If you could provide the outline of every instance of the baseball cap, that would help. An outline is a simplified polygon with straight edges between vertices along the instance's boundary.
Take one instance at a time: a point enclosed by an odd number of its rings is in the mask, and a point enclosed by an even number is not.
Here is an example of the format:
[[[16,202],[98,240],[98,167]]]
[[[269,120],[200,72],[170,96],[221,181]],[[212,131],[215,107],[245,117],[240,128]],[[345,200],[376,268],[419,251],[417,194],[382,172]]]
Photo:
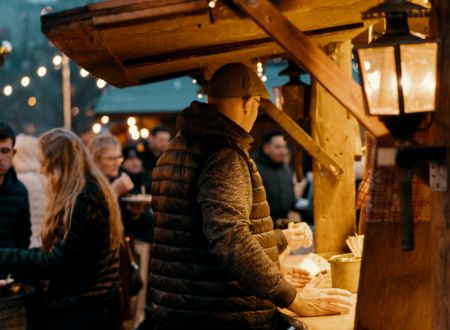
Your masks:
[[[268,99],[270,98],[269,93],[264,84],[258,76],[255,71],[243,63],[236,62],[234,63],[230,63],[223,66],[216,70],[209,81],[208,88],[208,96],[219,98],[242,98],[252,96],[259,96]]]
[[[127,159],[134,158],[139,158],[139,154],[136,145],[127,145],[122,148],[122,154],[125,160]]]

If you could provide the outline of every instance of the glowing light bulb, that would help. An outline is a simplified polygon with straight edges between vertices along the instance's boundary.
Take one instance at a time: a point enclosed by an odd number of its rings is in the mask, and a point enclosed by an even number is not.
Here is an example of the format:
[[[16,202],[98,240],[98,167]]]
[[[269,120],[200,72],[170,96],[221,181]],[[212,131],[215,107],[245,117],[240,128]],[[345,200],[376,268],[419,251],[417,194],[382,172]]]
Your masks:
[[[12,86],[10,85],[6,85],[3,90],[4,95],[6,96],[10,96],[12,94],[13,90]]]
[[[102,128],[101,124],[97,123],[95,123],[92,127],[92,131],[96,134],[100,133],[102,129]]]
[[[149,137],[149,133],[150,133],[148,129],[146,128],[142,128],[140,131],[140,133],[141,137],[145,139]]]
[[[33,107],[37,104],[37,100],[36,97],[32,96],[28,98],[27,102],[28,106]]]
[[[110,119],[108,116],[105,115],[101,117],[101,120],[102,124],[108,124],[108,123]]]
[[[80,76],[84,78],[88,76],[89,74],[90,73],[86,70],[82,68],[80,70]]]
[[[52,63],[56,66],[57,66],[61,65],[62,61],[62,57],[59,55],[55,55],[52,60]]]
[[[37,71],[37,75],[40,77],[44,77],[47,73],[47,71],[46,67],[42,66],[40,66]]]
[[[99,89],[101,89],[105,87],[106,85],[106,81],[105,81],[102,79],[97,79],[97,80],[96,84]]]

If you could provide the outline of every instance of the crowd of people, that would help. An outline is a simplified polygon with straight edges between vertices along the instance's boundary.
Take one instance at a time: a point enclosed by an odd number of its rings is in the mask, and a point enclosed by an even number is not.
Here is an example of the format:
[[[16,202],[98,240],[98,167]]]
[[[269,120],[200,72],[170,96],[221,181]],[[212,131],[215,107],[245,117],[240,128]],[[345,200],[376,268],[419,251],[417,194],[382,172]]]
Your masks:
[[[351,309],[350,294],[346,290],[306,287],[312,280],[308,272],[298,269],[286,276],[280,268],[279,256],[287,248],[294,250],[312,245],[312,233],[308,226],[287,226],[288,221],[301,222],[301,216],[296,208],[299,197],[295,195],[295,176],[286,159],[286,142],[281,132],[272,132],[265,136],[261,148],[250,157],[251,131],[261,105],[268,101],[268,92],[256,73],[244,64],[232,63],[218,69],[209,81],[207,103],[194,102],[180,113],[177,123],[177,135],[162,124],[152,128],[149,141],[125,143],[113,131],[97,135],[88,141],[65,129],[55,128],[36,137],[15,133],[6,123],[0,123],[0,283],[9,276],[35,287],[39,300],[33,329],[141,330],[190,328],[195,329],[288,329],[278,315],[278,307],[287,308],[297,314],[306,316],[345,313]],[[128,195],[151,195],[151,202],[125,200]]]

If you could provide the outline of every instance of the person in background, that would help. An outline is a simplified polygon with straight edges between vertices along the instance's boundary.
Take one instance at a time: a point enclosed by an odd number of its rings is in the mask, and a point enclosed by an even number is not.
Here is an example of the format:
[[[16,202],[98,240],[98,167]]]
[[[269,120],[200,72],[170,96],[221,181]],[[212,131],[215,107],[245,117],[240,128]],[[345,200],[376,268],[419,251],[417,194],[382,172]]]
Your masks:
[[[96,136],[96,133],[94,133],[91,126],[87,127],[86,127],[80,131],[78,135],[84,144],[87,146],[92,139]]]
[[[0,248],[21,248],[26,249],[30,246],[31,229],[30,210],[27,190],[23,183],[18,180],[16,172],[12,166],[12,161],[15,153],[14,146],[15,148],[16,137],[14,132],[10,126],[0,121]],[[2,270],[0,268],[0,275]]]
[[[41,230],[42,247],[28,250],[16,248],[0,248],[0,271],[15,275],[47,280],[46,296],[47,312],[43,318],[47,323],[44,328],[50,330],[62,329],[69,330],[111,330],[118,329],[120,325],[120,298],[118,293],[119,283],[119,247],[121,243],[122,229],[119,210],[115,196],[109,184],[92,160],[86,148],[78,136],[68,130],[56,128],[45,133],[39,138],[39,149],[38,153],[41,164],[41,171],[48,178],[49,188],[49,204]]]
[[[127,145],[131,140],[130,134],[129,134],[127,125],[122,123],[113,123],[110,128],[109,130],[111,135],[113,135],[119,142],[121,146]]]
[[[273,329],[276,324],[279,306],[305,316],[345,313],[349,312],[351,304],[349,292],[337,289],[323,290],[314,288],[300,291],[284,277],[280,269],[279,255],[288,245],[294,250],[310,242],[302,228],[296,226],[282,230],[274,230],[269,208],[261,178],[255,165],[248,153],[252,139],[250,132],[257,117],[260,104],[268,102],[269,93],[256,73],[249,67],[241,63],[232,63],[220,67],[212,76],[208,85],[208,104],[193,101],[178,117],[179,134],[170,142],[165,152],[159,159],[152,176],[152,202],[154,225],[150,272],[151,310],[154,322],[153,329]]]
[[[142,279],[138,279],[141,285],[135,285],[134,272],[130,267],[131,259],[136,257],[136,252],[134,248],[133,222],[146,222],[146,220],[141,218],[146,216],[144,207],[136,207],[135,203],[121,201],[121,198],[133,192],[134,185],[130,177],[121,169],[121,165],[124,159],[122,152],[122,147],[118,139],[114,136],[110,134],[100,134],[90,141],[88,145],[88,149],[97,165],[104,176],[108,179],[119,202],[124,228],[125,239],[130,250],[121,250],[121,278],[123,291],[124,309],[124,329],[134,329],[134,322],[136,314],[137,298],[138,293],[142,290]],[[141,188],[137,187],[138,191]]]
[[[13,165],[19,179],[25,186],[28,192],[31,217],[32,232],[30,248],[41,246],[40,237],[41,224],[42,224],[46,210],[47,202],[47,193],[45,189],[45,176],[40,173],[40,163],[37,157],[38,145],[38,139],[34,136],[23,134],[19,134],[16,139],[15,150],[16,148],[16,153],[13,159]]]
[[[166,126],[161,124],[156,126],[150,131],[149,142],[137,147],[138,152],[140,157],[143,161],[144,168],[150,172],[150,176],[152,171],[155,167],[157,161],[166,148],[171,139],[171,130]]]
[[[286,219],[299,221],[300,217],[298,213],[295,209],[296,197],[295,199],[293,179],[294,173],[291,167],[286,164],[286,157],[288,153],[287,143],[282,132],[275,130],[265,134],[262,139],[262,145],[256,152],[253,158],[255,162],[262,179],[270,209],[270,214],[276,228],[286,228],[288,222]]]
[[[136,312],[134,322],[134,328],[138,328],[142,323],[146,317],[146,301],[147,291],[148,267],[152,238],[152,215],[150,206],[146,203],[135,203],[130,206],[142,209],[142,215],[134,219],[130,219],[125,225],[134,237],[134,247],[140,258],[140,272],[143,283],[143,287],[140,291],[137,297],[136,308]],[[151,180],[148,171],[145,171],[142,160],[138,156],[136,145],[132,144],[124,147],[122,151],[124,159],[122,166],[123,170],[129,175],[135,187],[129,192],[132,194],[149,194],[151,189],[150,184]]]
[[[128,193],[133,187],[133,183],[127,174],[120,171],[120,167],[123,161],[122,146],[119,141],[115,136],[106,133],[95,136],[89,143],[87,147],[97,165],[101,171],[111,183],[113,190],[118,198]]]

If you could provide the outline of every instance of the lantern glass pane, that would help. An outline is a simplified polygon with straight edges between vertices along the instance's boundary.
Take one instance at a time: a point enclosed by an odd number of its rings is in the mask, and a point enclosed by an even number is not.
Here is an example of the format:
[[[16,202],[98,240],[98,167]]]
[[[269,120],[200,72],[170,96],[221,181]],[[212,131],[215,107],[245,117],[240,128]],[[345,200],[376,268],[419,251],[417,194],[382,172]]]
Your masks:
[[[400,50],[402,74],[402,83],[405,109],[405,113],[427,112],[435,110],[437,61],[437,52],[438,48],[436,43],[420,43],[418,44],[408,44],[400,45]]]
[[[361,74],[363,81],[364,90],[368,103],[370,115],[399,115],[398,88],[395,61],[394,46],[387,47],[361,48],[358,51],[361,68]]]

